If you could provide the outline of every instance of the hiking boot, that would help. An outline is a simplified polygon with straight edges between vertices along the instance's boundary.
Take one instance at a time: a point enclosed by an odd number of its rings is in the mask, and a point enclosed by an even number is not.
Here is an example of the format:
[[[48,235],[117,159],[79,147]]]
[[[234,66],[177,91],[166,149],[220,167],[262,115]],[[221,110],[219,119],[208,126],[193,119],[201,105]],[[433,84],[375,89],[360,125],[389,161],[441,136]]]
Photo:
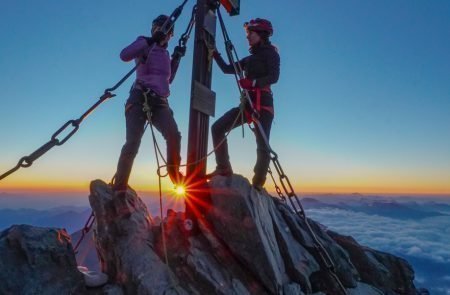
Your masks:
[[[254,175],[252,179],[252,185],[257,191],[261,192],[263,189],[266,179],[262,177],[260,177],[256,175]]]
[[[231,167],[221,168],[217,167],[214,171],[206,175],[206,178],[209,179],[214,178],[212,177],[219,176],[230,177],[233,175],[233,171]]]

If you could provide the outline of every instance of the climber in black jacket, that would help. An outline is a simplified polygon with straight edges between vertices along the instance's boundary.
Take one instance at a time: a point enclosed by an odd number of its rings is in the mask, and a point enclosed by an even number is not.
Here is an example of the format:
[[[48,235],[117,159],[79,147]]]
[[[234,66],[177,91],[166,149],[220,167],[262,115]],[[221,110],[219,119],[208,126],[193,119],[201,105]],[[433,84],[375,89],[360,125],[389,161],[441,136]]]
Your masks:
[[[273,96],[270,86],[278,81],[280,70],[280,58],[276,48],[271,43],[269,38],[273,33],[272,24],[267,20],[258,18],[243,25],[246,29],[247,37],[250,47],[250,55],[239,61],[240,65],[245,73],[245,77],[239,81],[242,88],[248,90],[254,107],[260,114],[259,119],[268,141],[274,115]],[[227,112],[212,125],[212,137],[214,145],[216,149],[215,153],[217,166],[215,171],[207,175],[210,178],[217,175],[227,176],[231,176],[233,172],[229,159],[227,142],[225,136],[226,132],[245,123],[240,120],[235,124],[233,124],[240,111],[240,107],[235,107]],[[254,169],[254,175],[252,182],[254,187],[260,190],[264,185],[270,162],[270,151],[259,131],[256,127],[255,131],[257,146],[257,160]],[[234,66],[226,63],[216,49],[213,56],[218,65],[224,73],[230,74],[234,73]],[[246,111],[247,123],[251,123],[251,111],[246,104]]]

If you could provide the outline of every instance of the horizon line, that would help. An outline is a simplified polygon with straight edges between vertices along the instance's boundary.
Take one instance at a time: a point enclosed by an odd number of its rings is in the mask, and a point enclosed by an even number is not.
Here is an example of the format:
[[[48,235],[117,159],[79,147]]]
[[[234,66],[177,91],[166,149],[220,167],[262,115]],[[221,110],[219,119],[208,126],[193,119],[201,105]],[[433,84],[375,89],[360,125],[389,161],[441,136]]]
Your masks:
[[[427,196],[446,197],[450,197],[450,192],[437,193],[435,192],[407,192],[371,191],[364,192],[352,191],[318,191],[302,191],[304,192],[294,191],[298,196],[307,195],[335,195],[340,196],[344,195],[351,196],[351,195],[372,196],[376,195],[383,196]],[[6,189],[0,190],[0,195],[4,195],[6,194],[30,196],[34,195],[37,196],[42,196],[42,194],[48,194],[51,196],[56,194],[69,195],[73,194],[77,195],[82,194],[89,195],[89,189],[68,189],[50,188],[46,189],[42,188],[37,189],[25,188],[8,188]],[[159,194],[159,190],[139,189],[134,190],[139,194]],[[266,189],[269,194],[276,194],[276,191],[272,189]],[[165,189],[161,191],[165,194],[169,192],[169,190]]]

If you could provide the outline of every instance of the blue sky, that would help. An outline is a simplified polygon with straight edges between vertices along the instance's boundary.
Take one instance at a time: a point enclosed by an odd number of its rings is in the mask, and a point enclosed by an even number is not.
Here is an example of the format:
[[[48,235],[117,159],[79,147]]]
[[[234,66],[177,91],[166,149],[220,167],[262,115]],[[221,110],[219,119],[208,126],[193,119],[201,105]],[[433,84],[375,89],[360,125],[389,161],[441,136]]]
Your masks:
[[[274,87],[276,115],[271,142],[293,183],[298,191],[427,192],[450,193],[450,1],[434,1],[248,1],[242,0],[241,15],[226,19],[231,36],[240,56],[248,54],[242,23],[257,16],[271,19],[275,28],[273,41],[279,48],[282,62],[280,81]],[[104,89],[111,86],[133,66],[118,59],[119,51],[140,35],[149,34],[151,19],[162,13],[169,14],[180,1],[167,0],[139,1],[55,1],[7,1],[3,3],[0,15],[1,46],[0,51],[0,135],[2,139],[0,168],[1,173],[14,166],[19,158],[32,152],[46,141],[66,120],[78,118],[97,99]],[[31,168],[22,169],[0,184],[0,190],[30,187],[86,187],[91,179],[100,178],[107,180],[114,174],[116,163],[124,138],[123,106],[131,83],[132,78],[116,92],[117,96],[106,102],[84,121],[78,133],[63,146],[55,148],[36,162]],[[188,50],[172,88],[170,101],[183,136],[182,157],[186,159],[188,115],[193,40],[189,41]],[[230,152],[235,172],[251,177],[255,158],[255,142],[248,128],[244,140],[239,129],[232,133],[230,140]],[[150,133],[146,135],[134,168],[131,185],[144,189],[155,186],[155,161],[150,142]],[[220,115],[238,103],[238,94],[234,87],[232,76],[225,76],[214,66],[213,90],[217,92],[216,114]],[[194,1],[190,1],[176,26],[176,40],[185,27]],[[207,163],[210,170],[214,168],[214,158]],[[220,36],[217,45],[224,51]]]

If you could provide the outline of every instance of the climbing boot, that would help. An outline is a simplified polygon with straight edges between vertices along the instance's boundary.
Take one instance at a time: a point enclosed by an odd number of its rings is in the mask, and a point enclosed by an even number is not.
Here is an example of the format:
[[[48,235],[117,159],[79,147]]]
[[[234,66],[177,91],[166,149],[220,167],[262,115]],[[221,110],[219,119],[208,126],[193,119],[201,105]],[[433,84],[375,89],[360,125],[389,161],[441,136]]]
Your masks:
[[[252,179],[252,185],[256,190],[260,192],[262,191],[266,180],[265,177],[261,177],[261,176],[254,175]]]
[[[214,178],[212,177],[219,176],[230,177],[233,175],[233,171],[231,167],[216,167],[216,168],[213,172],[206,175],[206,178],[209,179]]]

